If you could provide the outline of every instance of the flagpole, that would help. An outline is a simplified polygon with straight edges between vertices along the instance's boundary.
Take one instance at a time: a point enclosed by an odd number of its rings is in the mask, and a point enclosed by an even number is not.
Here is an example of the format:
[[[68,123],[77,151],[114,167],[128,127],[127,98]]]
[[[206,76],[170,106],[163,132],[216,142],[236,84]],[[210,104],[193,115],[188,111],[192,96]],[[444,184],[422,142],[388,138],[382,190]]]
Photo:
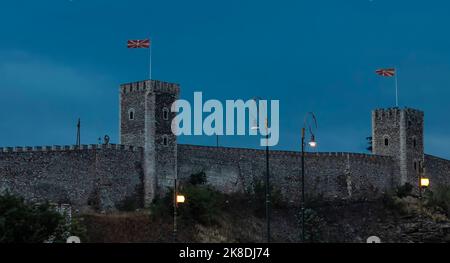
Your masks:
[[[78,149],[79,149],[81,144],[81,140],[80,136],[81,136],[80,132],[81,122],[80,118],[78,118],[77,129],[77,137],[76,144]]]
[[[395,81],[396,97],[396,107],[399,107],[398,98],[398,70],[396,67],[395,72]]]
[[[149,80],[152,80],[152,45],[150,37],[149,39],[150,43],[149,52]]]

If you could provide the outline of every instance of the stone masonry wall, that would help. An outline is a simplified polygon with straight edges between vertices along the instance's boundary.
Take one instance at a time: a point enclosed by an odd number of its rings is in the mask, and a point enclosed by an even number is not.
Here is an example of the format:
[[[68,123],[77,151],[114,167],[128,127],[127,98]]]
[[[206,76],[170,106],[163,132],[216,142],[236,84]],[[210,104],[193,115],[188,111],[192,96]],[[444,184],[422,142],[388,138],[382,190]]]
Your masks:
[[[333,199],[337,198],[346,199],[369,199],[374,198],[392,188],[395,163],[391,157],[349,153],[307,153],[305,160],[305,187],[307,195],[311,198]],[[210,147],[186,145],[178,145],[178,177],[182,180],[187,180],[191,174],[203,171],[207,174],[208,183],[223,192],[251,191],[255,181],[264,179],[265,173],[265,150],[260,150]],[[300,176],[301,154],[298,152],[270,151],[270,169],[271,181],[275,187],[280,190],[287,201],[293,203],[298,202],[301,192]]]
[[[83,145],[80,150],[73,146],[66,146],[14,148],[0,148],[0,192],[8,192],[23,196],[26,200],[35,201],[48,201],[56,203],[67,203],[72,205],[76,208],[83,208],[90,205],[93,209],[110,210],[122,205],[124,201],[133,199],[137,202],[142,203],[142,179],[143,175],[142,168],[142,148],[119,145]]]
[[[37,201],[46,200],[57,203],[70,203],[76,208],[90,207],[102,210],[111,210],[121,206],[125,200],[134,200],[143,206],[143,149],[139,147],[132,147],[120,145],[83,145],[81,149],[71,146],[0,148],[0,192],[9,192],[21,195],[28,200]],[[394,160],[390,157],[364,154],[346,153],[307,153],[305,160],[306,182],[305,186],[308,198],[365,200],[378,197],[383,193],[393,188],[396,172]],[[183,145],[178,145],[177,163],[179,180],[187,180],[191,174],[202,171],[206,172],[209,184],[226,193],[252,191],[255,182],[264,179],[265,171],[265,151],[261,150]],[[270,151],[270,172],[272,184],[281,191],[285,200],[291,203],[298,203],[301,194],[300,173],[301,157],[300,152]],[[450,161],[426,154],[426,169],[432,183],[432,187],[438,184],[450,184]]]
[[[423,131],[424,123],[424,114],[422,111],[409,108],[389,108],[387,109],[377,109],[372,112],[372,139],[373,153],[377,155],[390,156],[395,159],[397,164],[396,172],[399,176],[394,177],[396,185],[402,185],[406,183],[417,184],[417,175],[424,162],[423,158],[424,154]]]
[[[430,179],[430,187],[432,188],[436,186],[437,185],[445,185],[450,186],[450,160],[443,159],[441,158],[429,155],[425,155],[425,162],[426,174]]]
[[[144,135],[145,137],[145,119],[146,115],[145,108],[145,94],[148,92],[140,85],[136,84],[134,85],[124,85],[120,87],[119,103],[120,105],[119,119],[120,135],[120,143],[126,145],[131,145],[136,146],[143,147],[145,142]],[[134,119],[130,120],[130,114],[132,110]]]
[[[144,195],[145,207],[149,206],[157,194],[164,194],[166,187],[173,185],[176,174],[176,166],[177,142],[176,137],[171,130],[171,121],[175,117],[175,113],[170,112],[171,105],[178,98],[180,89],[178,84],[153,80],[146,80],[121,85],[120,90],[120,130],[121,142],[129,145],[140,146],[144,147]],[[134,119],[130,118],[130,112],[134,112]]]

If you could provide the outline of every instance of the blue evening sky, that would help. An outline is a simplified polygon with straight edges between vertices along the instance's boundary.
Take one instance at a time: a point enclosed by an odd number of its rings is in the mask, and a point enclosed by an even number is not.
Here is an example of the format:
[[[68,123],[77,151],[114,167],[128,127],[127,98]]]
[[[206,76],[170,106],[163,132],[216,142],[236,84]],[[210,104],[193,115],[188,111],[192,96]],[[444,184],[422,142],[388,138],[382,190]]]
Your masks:
[[[298,150],[300,132],[305,112],[314,111],[318,118],[319,151],[346,151],[365,152],[366,143],[365,138],[371,134],[371,109],[394,106],[394,79],[377,77],[374,72],[378,68],[396,66],[399,71],[400,105],[425,110],[425,145],[427,153],[450,158],[450,35],[447,30],[450,23],[450,2],[442,0],[371,0],[258,1],[238,0],[169,0],[159,1],[139,0],[42,0],[38,1],[5,0],[0,3],[0,146],[61,145],[76,143],[76,118],[82,117],[82,144],[96,143],[98,137],[109,134],[113,143],[118,141],[118,85],[122,83],[146,79],[148,72],[148,54],[146,50],[127,50],[126,40],[151,37],[153,42],[153,78],[180,83],[182,87],[182,97],[191,101],[194,91],[203,91],[205,99],[246,99],[257,96],[281,101],[281,139],[277,149]],[[258,148],[258,137],[237,137],[221,137],[221,145]],[[179,142],[209,145],[215,145],[215,137],[182,137]]]

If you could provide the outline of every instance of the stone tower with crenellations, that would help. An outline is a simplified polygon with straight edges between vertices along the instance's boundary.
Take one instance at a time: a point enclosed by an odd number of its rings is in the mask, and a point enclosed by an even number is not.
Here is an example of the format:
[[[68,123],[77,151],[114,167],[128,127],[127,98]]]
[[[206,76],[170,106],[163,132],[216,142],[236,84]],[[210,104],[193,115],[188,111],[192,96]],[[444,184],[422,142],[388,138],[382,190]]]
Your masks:
[[[176,137],[171,130],[171,125],[172,119],[176,116],[171,111],[171,105],[179,98],[179,85],[177,84],[152,80],[142,81],[120,85],[120,140],[121,144],[143,147],[144,151],[143,169],[144,171],[144,202],[147,207],[156,195],[164,193],[167,188],[173,186],[177,168],[177,142]]]
[[[373,154],[378,155],[390,156],[395,160],[396,164],[393,180],[394,185],[398,186],[407,183],[414,185],[418,185],[418,178],[424,167],[424,113],[419,110],[408,108],[390,108],[386,109],[377,109],[372,112],[372,138]]]

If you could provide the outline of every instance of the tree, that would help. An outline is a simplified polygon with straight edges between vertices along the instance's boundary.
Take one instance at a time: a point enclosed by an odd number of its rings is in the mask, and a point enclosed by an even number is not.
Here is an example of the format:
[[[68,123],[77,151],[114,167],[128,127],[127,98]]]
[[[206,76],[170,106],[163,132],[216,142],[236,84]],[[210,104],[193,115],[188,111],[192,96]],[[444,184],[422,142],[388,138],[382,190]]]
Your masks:
[[[65,231],[66,222],[64,217],[52,208],[52,206],[47,203],[41,204],[31,204],[27,203],[21,198],[8,194],[0,196],[0,243],[42,243],[48,240],[52,237],[55,240],[60,240]]]
[[[326,226],[326,222],[317,212],[312,209],[305,209],[305,217],[304,215],[305,221],[305,238],[304,242],[319,242],[323,241],[323,233]],[[303,227],[302,229],[303,218],[301,213],[299,213],[297,217],[298,224],[300,229],[300,235],[302,235]]]

